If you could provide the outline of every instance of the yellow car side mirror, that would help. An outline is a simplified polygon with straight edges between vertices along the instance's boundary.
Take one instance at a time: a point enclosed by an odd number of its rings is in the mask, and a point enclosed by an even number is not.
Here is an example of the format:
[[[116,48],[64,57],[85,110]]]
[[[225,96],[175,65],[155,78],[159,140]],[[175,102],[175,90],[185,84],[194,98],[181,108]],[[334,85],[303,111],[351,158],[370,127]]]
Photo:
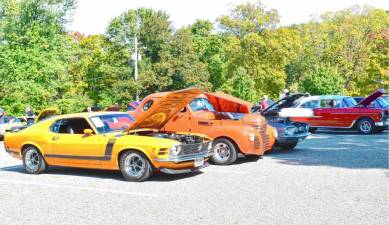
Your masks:
[[[93,135],[94,134],[93,130],[89,129],[84,129],[83,132],[85,135]]]

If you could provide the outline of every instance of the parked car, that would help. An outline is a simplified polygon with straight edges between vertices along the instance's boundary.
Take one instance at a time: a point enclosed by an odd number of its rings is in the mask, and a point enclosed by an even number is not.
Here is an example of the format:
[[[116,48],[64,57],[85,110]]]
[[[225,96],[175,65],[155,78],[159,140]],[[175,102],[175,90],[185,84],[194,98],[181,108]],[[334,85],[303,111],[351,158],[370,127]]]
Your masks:
[[[142,181],[150,177],[155,170],[170,174],[190,172],[207,166],[207,160],[212,154],[212,141],[207,136],[187,133],[165,132],[160,130],[173,116],[202,91],[195,89],[187,89],[167,94],[157,102],[145,113],[134,121],[132,117],[126,113],[114,112],[99,112],[81,113],[62,115],[49,118],[17,132],[6,134],[4,143],[6,151],[16,158],[23,160],[23,164],[27,172],[32,174],[41,173],[50,165],[101,169],[120,170],[127,181]]]
[[[382,132],[389,124],[388,118],[389,110],[370,108],[368,106],[385,92],[382,90],[378,90],[373,93],[358,103],[351,97],[347,96],[326,95],[318,96],[312,96],[298,99],[291,108],[285,108],[280,111],[280,116],[286,117],[290,117],[292,121],[299,122],[304,122],[310,124],[312,132],[313,131],[318,128],[345,128],[358,130],[364,134],[370,134],[376,132]]]
[[[303,140],[310,135],[309,130],[309,124],[301,122],[295,122],[291,121],[288,117],[282,117],[278,114],[282,109],[290,107],[294,105],[295,101],[303,97],[307,97],[307,94],[293,94],[279,100],[275,102],[267,108],[261,111],[259,108],[252,108],[252,113],[259,113],[264,116],[267,120],[269,125],[277,129],[277,137],[273,149],[290,150],[296,147],[299,141]]]
[[[5,115],[0,117],[0,141],[3,141],[5,133],[13,130],[20,129],[20,128],[25,126],[18,118],[14,116],[9,116]]]
[[[275,129],[267,126],[265,118],[260,115],[250,114],[243,114],[235,115],[231,113],[226,113],[232,108],[239,108],[242,112],[249,113],[250,108],[238,101],[229,101],[221,99],[217,104],[213,104],[208,100],[209,92],[204,95],[199,95],[188,104],[178,113],[164,126],[163,130],[167,132],[192,132],[204,134],[213,139],[213,149],[214,155],[210,158],[215,164],[222,165],[227,165],[235,162],[239,153],[249,156],[262,157],[264,152],[271,149],[275,141]],[[169,94],[171,92],[162,92],[149,95],[144,98],[139,107],[135,110],[127,113],[136,117],[141,116],[151,108],[160,99]],[[172,105],[176,104],[172,101]]]
[[[139,106],[140,102],[138,101],[131,101],[133,102],[128,102],[127,107],[127,111],[133,111]]]
[[[378,98],[374,101],[370,103],[367,107],[372,108],[385,109],[389,109],[389,103],[382,97],[380,97]],[[364,99],[364,97],[353,97],[356,102],[358,103]]]

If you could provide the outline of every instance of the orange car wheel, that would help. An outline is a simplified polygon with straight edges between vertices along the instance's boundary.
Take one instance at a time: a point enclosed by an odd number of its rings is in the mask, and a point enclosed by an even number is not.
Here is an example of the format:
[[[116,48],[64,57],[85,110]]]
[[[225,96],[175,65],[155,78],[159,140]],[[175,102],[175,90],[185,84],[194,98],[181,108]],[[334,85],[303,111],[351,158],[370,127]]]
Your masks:
[[[120,157],[120,169],[123,176],[127,181],[135,181],[140,182],[145,180],[149,178],[152,174],[152,168],[149,161],[147,157],[143,154],[137,151],[131,151],[133,150],[123,153]]]
[[[213,151],[214,153],[211,158],[212,162],[218,165],[227,165],[231,164],[235,162],[238,156],[238,154],[235,145],[229,140],[225,138],[220,138],[213,142]]]
[[[31,174],[37,174],[42,172],[45,171],[47,166],[43,157],[37,148],[33,146],[27,146],[23,151],[23,165],[26,171]]]

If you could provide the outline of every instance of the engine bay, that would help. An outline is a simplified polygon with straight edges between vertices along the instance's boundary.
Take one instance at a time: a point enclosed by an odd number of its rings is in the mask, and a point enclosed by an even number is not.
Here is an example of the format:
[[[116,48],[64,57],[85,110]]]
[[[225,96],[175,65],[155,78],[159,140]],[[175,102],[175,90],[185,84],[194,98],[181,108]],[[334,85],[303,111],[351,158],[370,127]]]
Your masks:
[[[183,144],[197,144],[206,141],[206,138],[200,136],[187,134],[181,134],[165,132],[145,131],[139,131],[133,134],[136,135],[149,136],[159,138],[165,138],[175,140],[180,142]]]

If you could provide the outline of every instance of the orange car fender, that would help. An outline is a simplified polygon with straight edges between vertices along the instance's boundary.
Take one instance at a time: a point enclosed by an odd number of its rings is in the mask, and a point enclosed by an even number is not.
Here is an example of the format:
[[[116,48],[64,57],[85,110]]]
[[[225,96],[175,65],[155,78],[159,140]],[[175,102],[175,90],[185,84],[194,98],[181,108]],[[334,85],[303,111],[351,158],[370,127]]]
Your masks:
[[[234,142],[238,148],[240,152],[244,153],[245,149],[250,149],[251,147],[251,143],[249,139],[249,133],[251,132],[255,132],[255,131],[252,127],[246,126],[242,126],[242,129],[236,129],[236,125],[232,125],[230,126],[226,124],[226,125],[218,127],[212,127],[212,133],[208,134],[207,135],[214,139],[214,141],[218,139],[219,138],[227,138]]]

